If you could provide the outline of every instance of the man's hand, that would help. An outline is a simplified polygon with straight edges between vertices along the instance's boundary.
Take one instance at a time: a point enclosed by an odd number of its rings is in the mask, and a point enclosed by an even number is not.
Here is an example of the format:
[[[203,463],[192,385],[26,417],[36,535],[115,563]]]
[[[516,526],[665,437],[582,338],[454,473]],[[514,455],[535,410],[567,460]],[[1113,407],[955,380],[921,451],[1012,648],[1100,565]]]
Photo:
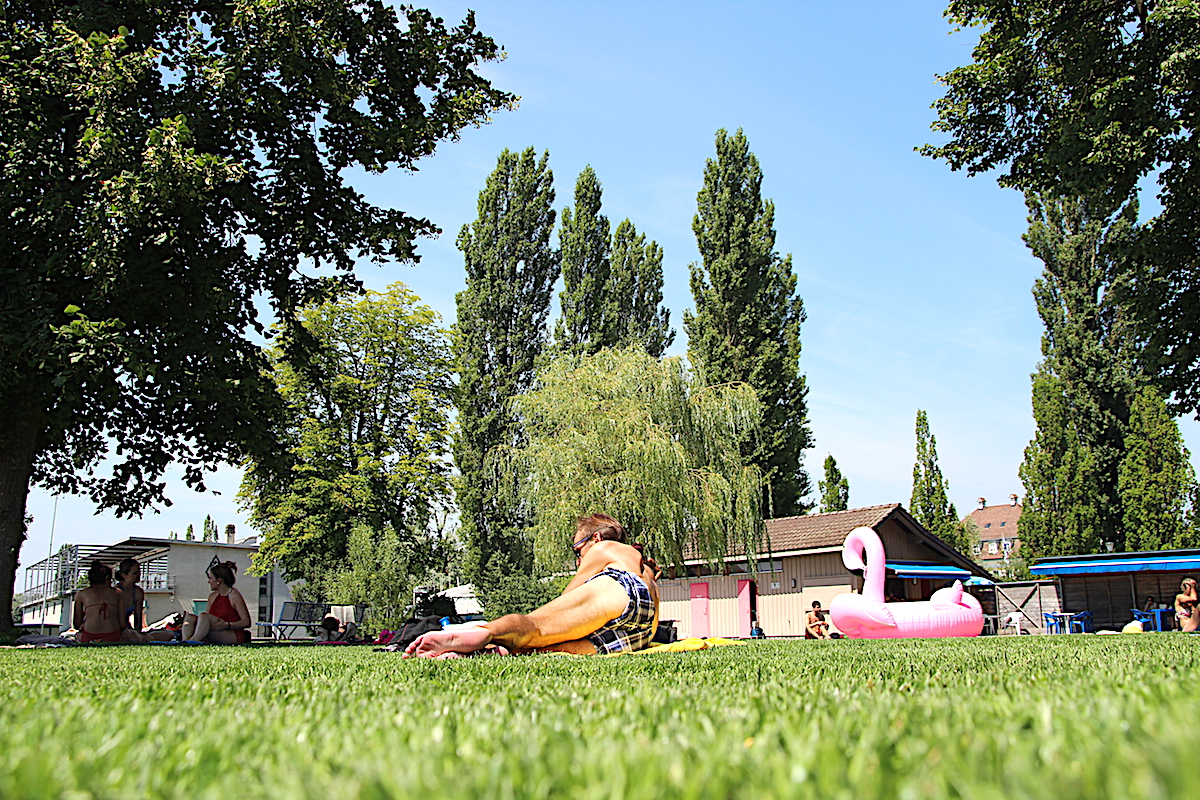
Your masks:
[[[403,657],[420,657],[431,658],[444,657],[450,653],[470,653],[481,649],[491,642],[492,635],[485,627],[473,627],[447,631],[436,631],[423,634],[413,641],[405,650]]]

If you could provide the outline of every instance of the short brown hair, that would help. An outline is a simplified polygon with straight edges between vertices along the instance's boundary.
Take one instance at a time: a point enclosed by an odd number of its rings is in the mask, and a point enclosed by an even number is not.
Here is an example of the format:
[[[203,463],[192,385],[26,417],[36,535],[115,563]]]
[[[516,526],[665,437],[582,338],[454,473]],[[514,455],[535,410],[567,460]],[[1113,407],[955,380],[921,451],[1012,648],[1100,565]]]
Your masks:
[[[234,562],[230,561],[216,563],[210,567],[208,571],[213,577],[219,580],[227,586],[233,587],[235,582],[237,566]]]
[[[576,533],[582,533],[590,536],[599,532],[601,540],[611,540],[624,543],[627,539],[627,532],[619,522],[610,516],[599,513],[594,513],[577,519]]]

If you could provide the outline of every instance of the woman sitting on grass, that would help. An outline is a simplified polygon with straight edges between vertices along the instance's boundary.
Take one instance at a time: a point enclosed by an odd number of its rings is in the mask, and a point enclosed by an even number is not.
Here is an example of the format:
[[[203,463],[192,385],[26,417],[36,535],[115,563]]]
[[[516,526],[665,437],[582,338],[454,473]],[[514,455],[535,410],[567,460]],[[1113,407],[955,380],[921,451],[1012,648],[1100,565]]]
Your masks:
[[[247,606],[240,592],[234,588],[236,565],[232,562],[214,564],[206,573],[212,591],[207,602],[207,610],[198,615],[186,614],[182,637],[189,642],[205,642],[223,644],[249,643],[250,637],[248,629],[251,623]]]
[[[111,568],[95,560],[88,571],[89,587],[77,593],[74,602],[73,623],[78,632],[78,641],[85,643],[96,641],[121,642],[124,626],[120,613],[123,603],[122,593],[112,587],[112,572]]]
[[[125,558],[118,567],[118,586],[124,602],[124,612],[122,616],[122,622],[129,631],[129,638],[140,643],[155,641],[171,641],[174,637],[174,631],[146,631],[145,606],[144,590],[139,586],[141,564],[132,558]]]

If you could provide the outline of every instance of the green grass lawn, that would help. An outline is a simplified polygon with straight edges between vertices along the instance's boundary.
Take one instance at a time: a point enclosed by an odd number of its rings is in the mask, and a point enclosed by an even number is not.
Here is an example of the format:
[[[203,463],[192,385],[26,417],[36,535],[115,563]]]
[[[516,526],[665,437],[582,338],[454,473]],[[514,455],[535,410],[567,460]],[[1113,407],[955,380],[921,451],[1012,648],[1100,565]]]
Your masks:
[[[631,656],[487,658],[453,662],[408,661],[364,647],[159,647],[0,651],[0,798],[220,798],[267,797],[362,798],[641,798],[645,797],[828,798],[1183,798],[1196,790],[1200,636],[1069,636],[878,642],[769,641],[692,653]]]

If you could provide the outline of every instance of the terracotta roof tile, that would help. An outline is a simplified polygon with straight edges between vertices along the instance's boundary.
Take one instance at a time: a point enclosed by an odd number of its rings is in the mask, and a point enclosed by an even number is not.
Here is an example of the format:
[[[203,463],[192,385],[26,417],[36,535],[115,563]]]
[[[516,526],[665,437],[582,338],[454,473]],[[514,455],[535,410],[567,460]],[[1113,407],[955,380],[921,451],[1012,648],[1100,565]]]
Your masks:
[[[900,507],[899,502],[838,512],[822,513],[766,520],[766,530],[772,552],[783,552],[814,548],[840,546],[849,532],[860,526],[873,527],[881,522]]]
[[[981,540],[985,540],[997,538],[1018,538],[1018,523],[1022,509],[1021,505],[1003,504],[977,509],[966,517],[976,524]]]

